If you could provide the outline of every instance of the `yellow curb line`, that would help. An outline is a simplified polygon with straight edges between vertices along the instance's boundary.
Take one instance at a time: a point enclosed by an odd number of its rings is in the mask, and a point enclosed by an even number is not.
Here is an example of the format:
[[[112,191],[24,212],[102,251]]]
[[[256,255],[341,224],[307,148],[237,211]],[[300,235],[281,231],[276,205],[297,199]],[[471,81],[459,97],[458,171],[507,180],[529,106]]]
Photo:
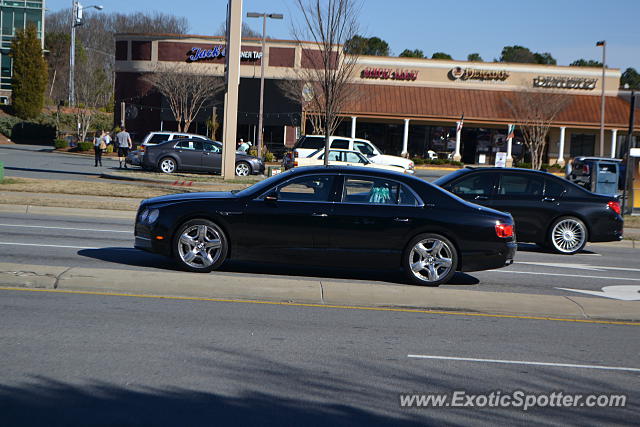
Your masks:
[[[412,313],[468,316],[517,319],[536,320],[541,320],[595,324],[619,325],[634,326],[640,326],[640,322],[609,321],[601,320],[572,319],[535,316],[492,314],[464,312],[458,312],[423,309],[411,309],[379,307],[367,307],[343,305],[335,305],[304,303],[249,300],[215,298],[168,296],[90,291],[84,291],[52,289],[33,289],[27,288],[5,287],[0,286],[0,290],[11,291],[57,293],[66,294],[110,296],[174,300],[195,301],[216,302],[250,304],[262,304],[267,305],[341,309]]]

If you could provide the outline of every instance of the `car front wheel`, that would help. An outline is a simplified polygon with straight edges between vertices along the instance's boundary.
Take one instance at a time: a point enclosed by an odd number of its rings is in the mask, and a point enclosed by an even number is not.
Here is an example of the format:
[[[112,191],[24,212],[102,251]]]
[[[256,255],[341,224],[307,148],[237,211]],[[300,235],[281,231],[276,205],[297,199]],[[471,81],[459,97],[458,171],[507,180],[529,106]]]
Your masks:
[[[587,242],[588,234],[586,226],[580,219],[573,217],[564,217],[556,220],[552,225],[549,232],[548,239],[549,246],[556,252],[567,255],[572,255],[582,250]]]
[[[420,234],[411,240],[407,246],[403,255],[403,266],[405,273],[410,281],[415,284],[433,286],[448,282],[455,273],[458,262],[458,255],[455,247],[450,240],[438,234]]]
[[[213,222],[205,219],[195,219],[187,222],[180,227],[174,238],[175,257],[182,267],[189,271],[206,273],[216,269],[224,262],[227,256],[229,244],[226,236],[223,230]]]
[[[235,174],[238,176],[246,176],[250,175],[252,171],[251,167],[248,163],[244,162],[238,162],[236,165],[235,170]]]
[[[159,168],[163,173],[172,173],[176,171],[177,167],[175,160],[169,157],[165,158],[164,158],[160,161]]]

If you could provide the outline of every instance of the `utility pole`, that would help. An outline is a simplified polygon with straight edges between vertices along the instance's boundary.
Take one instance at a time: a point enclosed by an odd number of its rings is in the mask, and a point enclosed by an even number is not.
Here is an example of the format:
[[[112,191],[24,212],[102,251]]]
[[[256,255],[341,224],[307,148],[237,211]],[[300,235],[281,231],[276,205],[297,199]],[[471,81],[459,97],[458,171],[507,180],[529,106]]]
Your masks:
[[[628,133],[626,139],[625,154],[626,158],[624,159],[625,169],[625,183],[623,191],[622,204],[622,214],[632,214],[633,206],[633,161],[631,155],[631,148],[633,148],[633,136],[635,117],[635,89],[631,90],[630,108]]]
[[[259,13],[249,12],[246,17],[253,18],[263,18],[262,33],[262,42],[261,71],[260,84],[259,107],[258,129],[257,142],[258,157],[262,157],[263,137],[263,113],[264,91],[264,73],[265,63],[266,41],[266,18],[277,19],[283,19],[283,14],[277,14],[273,13],[269,14],[265,13]]]
[[[238,102],[240,71],[240,59],[241,37],[242,15],[242,0],[228,0],[227,9],[226,59],[225,70],[225,80],[226,86],[224,111],[223,142],[222,175],[224,180],[232,180],[235,176],[235,164]]]
[[[600,150],[600,156],[603,157],[604,155],[604,144],[605,122],[605,81],[606,59],[606,40],[601,40],[596,43],[596,46],[602,46],[602,69],[601,92],[601,104],[600,131],[600,142],[599,146]]]
[[[94,8],[101,11],[104,7],[100,5],[83,6],[76,0],[72,0],[71,29],[70,54],[70,59],[69,63],[70,67],[69,72],[69,106],[74,107],[76,102],[75,87],[75,59],[76,27],[83,25],[84,21],[83,13],[84,9],[90,8]]]

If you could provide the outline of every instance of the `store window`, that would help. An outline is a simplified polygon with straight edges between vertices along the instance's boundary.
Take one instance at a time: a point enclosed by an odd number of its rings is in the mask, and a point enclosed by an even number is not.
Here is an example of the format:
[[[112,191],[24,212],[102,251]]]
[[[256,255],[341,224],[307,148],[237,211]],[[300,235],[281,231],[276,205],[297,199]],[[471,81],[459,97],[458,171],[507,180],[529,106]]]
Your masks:
[[[583,134],[571,134],[570,157],[587,156],[593,156],[595,151],[595,135]]]

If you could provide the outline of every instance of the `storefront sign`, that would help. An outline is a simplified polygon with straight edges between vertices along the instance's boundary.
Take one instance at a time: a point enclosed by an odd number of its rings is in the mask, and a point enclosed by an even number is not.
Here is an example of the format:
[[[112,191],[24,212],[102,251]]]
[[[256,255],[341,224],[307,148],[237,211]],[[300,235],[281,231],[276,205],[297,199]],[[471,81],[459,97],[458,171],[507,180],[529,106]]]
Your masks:
[[[396,80],[412,81],[416,80],[418,75],[418,71],[412,70],[413,71],[401,70],[396,70],[380,68],[365,68],[361,73],[361,78],[369,79]]]
[[[542,76],[533,79],[533,87],[548,88],[571,89],[591,90],[595,89],[597,81],[595,78],[582,78],[564,77]]]
[[[503,81],[507,79],[510,74],[505,70],[486,70],[470,68],[455,67],[449,71],[449,75],[452,80],[468,80],[472,79],[477,80],[498,80]]]
[[[222,58],[226,56],[226,50],[224,46],[215,46],[211,49],[206,49],[195,47],[191,48],[191,55],[188,57],[189,61],[194,62],[201,60],[209,59]],[[240,60],[258,60],[262,58],[262,52],[256,51],[241,51],[240,56]]]

